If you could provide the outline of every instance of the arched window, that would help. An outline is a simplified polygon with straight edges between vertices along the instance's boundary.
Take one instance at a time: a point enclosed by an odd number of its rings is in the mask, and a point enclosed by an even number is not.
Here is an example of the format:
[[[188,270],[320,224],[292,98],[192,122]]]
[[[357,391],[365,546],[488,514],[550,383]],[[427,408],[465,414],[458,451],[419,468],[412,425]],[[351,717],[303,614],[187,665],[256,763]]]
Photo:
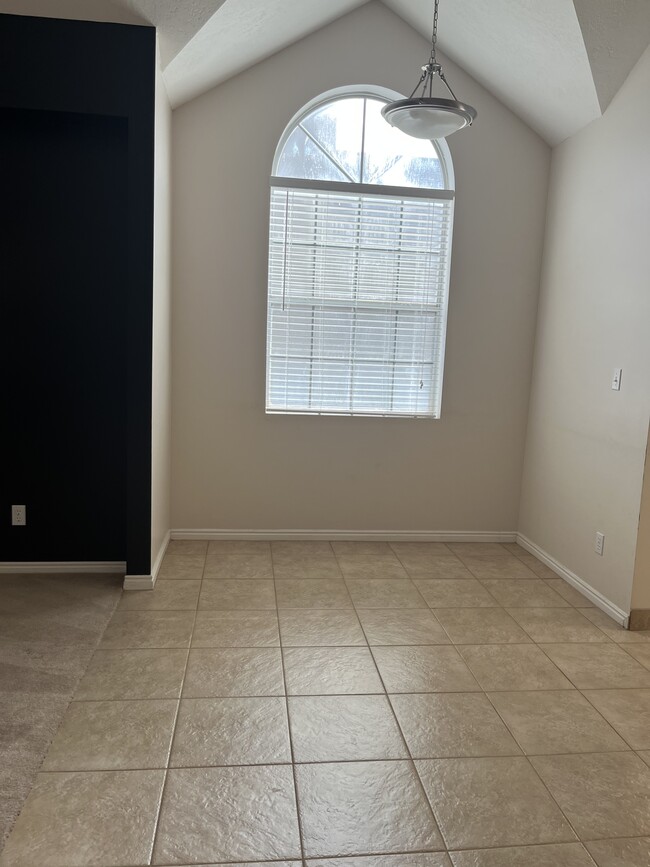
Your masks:
[[[275,413],[331,414],[436,418],[440,415],[453,214],[453,170],[446,142],[412,139],[387,124],[379,113],[385,103],[400,96],[388,93],[352,92],[348,90],[328,92],[304,108],[290,123],[277,146],[271,181],[268,303],[266,412]]]

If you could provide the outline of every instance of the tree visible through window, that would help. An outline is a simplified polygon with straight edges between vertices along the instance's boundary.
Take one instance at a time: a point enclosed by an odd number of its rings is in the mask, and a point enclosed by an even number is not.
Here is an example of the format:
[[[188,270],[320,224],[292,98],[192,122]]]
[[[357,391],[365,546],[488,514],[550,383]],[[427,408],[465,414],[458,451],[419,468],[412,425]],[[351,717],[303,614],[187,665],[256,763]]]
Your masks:
[[[267,412],[393,416],[440,417],[453,210],[453,192],[450,188],[451,163],[439,143],[410,138],[387,124],[379,114],[386,100],[367,95],[347,95],[323,100],[289,125],[278,147],[271,184],[267,352]]]

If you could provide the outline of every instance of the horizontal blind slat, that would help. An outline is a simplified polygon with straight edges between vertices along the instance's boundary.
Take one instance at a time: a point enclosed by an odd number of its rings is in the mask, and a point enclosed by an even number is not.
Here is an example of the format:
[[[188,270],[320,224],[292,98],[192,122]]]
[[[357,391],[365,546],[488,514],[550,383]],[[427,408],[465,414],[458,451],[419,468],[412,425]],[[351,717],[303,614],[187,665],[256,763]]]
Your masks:
[[[439,413],[453,199],[386,195],[359,191],[294,189],[289,185],[272,187],[270,217],[267,374],[267,411],[287,412],[435,416]]]

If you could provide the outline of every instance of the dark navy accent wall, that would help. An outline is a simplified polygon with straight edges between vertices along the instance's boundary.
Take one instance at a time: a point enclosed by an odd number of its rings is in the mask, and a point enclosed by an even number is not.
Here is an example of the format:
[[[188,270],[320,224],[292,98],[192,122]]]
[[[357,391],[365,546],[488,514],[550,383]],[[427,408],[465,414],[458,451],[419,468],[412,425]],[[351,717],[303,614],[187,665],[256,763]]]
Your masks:
[[[0,402],[0,561],[126,560],[129,574],[150,573],[151,485],[151,360],[153,252],[153,175],[155,80],[155,33],[154,28],[0,15]],[[27,527],[11,527],[11,503],[27,504]]]

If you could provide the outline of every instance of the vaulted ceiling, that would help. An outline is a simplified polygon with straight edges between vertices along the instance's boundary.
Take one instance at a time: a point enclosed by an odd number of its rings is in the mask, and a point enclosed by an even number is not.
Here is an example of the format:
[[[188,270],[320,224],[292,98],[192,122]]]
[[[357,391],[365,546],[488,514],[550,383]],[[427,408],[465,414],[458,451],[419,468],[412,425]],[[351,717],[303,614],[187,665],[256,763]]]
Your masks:
[[[601,115],[650,41],[650,0],[489,0],[443,0],[440,11],[439,42],[441,50],[508,106],[553,146]],[[165,82],[173,105],[178,106],[370,0],[152,0],[0,0],[0,12],[154,25],[158,28]],[[432,0],[373,0],[383,3],[429,40],[431,28]]]

